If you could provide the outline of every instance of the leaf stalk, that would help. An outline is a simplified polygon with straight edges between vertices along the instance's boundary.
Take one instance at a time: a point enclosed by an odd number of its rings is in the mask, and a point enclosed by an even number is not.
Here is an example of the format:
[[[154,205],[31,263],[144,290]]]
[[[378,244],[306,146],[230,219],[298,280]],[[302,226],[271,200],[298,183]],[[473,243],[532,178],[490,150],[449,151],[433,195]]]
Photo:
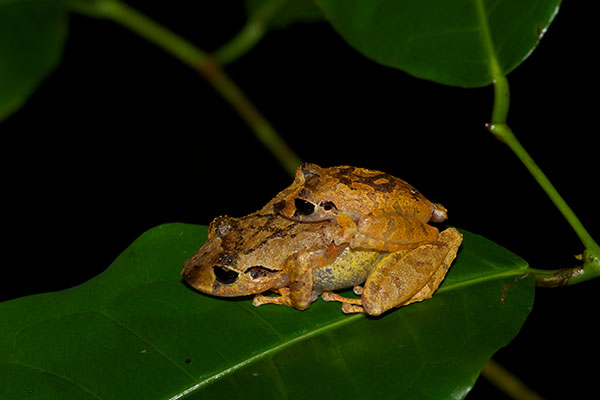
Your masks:
[[[486,125],[487,129],[498,139],[507,145],[519,159],[542,188],[573,229],[585,247],[583,258],[584,264],[578,267],[559,270],[546,271],[537,269],[529,269],[535,274],[537,286],[554,287],[574,284],[600,276],[600,248],[595,241],[584,227],[580,220],[555,188],[547,177],[527,152],[518,140],[511,129],[506,123],[509,106],[509,89],[508,80],[503,76],[496,76],[494,83],[494,103],[492,117],[492,123]]]

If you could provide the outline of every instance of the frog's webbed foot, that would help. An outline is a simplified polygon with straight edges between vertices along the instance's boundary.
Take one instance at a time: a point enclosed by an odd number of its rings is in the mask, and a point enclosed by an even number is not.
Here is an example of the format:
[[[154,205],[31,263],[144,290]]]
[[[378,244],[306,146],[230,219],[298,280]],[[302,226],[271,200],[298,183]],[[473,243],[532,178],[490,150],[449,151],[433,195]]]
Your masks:
[[[347,314],[352,313],[366,313],[362,306],[362,300],[359,298],[347,298],[337,294],[333,292],[323,292],[321,295],[322,299],[327,302],[336,301],[342,303],[342,312]],[[356,285],[355,290],[357,287],[361,287]]]
[[[260,294],[255,295],[252,302],[253,306],[257,307],[266,304],[275,304],[280,305],[293,306],[290,297],[290,289],[286,287],[278,289],[274,289],[273,292],[277,293],[281,296],[267,296]]]

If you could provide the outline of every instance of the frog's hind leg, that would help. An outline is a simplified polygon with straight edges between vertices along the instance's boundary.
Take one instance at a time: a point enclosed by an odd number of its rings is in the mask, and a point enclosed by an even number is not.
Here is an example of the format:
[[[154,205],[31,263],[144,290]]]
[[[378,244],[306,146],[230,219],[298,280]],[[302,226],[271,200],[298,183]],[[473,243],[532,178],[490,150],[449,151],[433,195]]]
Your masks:
[[[364,285],[362,300],[362,304],[366,312],[371,315],[378,315],[392,308],[424,300],[431,297],[443,280],[456,254],[462,240],[462,236],[455,228],[449,228],[440,234],[438,240],[432,243],[424,245],[412,250],[404,250],[388,254],[377,264]]]
[[[350,248],[357,248],[373,249],[381,251],[392,252],[408,249],[412,249],[424,244],[436,241],[439,233],[438,229],[423,222],[416,218],[390,213],[372,213],[364,216],[358,222],[357,231],[350,241]]]
[[[440,267],[434,274],[424,287],[422,287],[416,294],[401,305],[403,306],[428,299],[432,297],[434,293],[439,287],[441,283],[444,279],[454,258],[452,254],[452,258],[447,257],[447,259],[442,262]]]

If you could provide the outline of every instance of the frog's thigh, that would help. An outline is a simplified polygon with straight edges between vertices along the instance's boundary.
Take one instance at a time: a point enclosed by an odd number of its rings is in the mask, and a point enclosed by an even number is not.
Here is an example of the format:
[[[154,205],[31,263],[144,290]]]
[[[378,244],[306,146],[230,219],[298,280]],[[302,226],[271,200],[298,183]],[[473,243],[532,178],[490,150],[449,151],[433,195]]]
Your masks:
[[[456,255],[456,251],[458,250],[458,245],[454,251],[448,252],[448,256],[443,260],[439,267],[431,278],[426,285],[421,288],[415,295],[402,304],[402,306],[421,301],[431,298],[434,292],[437,290],[444,279]]]
[[[358,231],[350,242],[351,248],[364,248],[390,252],[417,247],[418,244],[434,242],[438,236],[438,230],[434,227],[422,222],[415,218],[402,216],[398,214],[391,213],[367,214],[359,220],[357,227]]]
[[[412,250],[405,250],[391,253],[382,259],[375,267],[364,286],[362,298],[365,311],[371,315],[378,315],[392,308],[429,298],[439,286],[444,278],[454,258],[462,240],[462,236],[455,228],[449,228],[441,233],[437,241],[424,245]]]

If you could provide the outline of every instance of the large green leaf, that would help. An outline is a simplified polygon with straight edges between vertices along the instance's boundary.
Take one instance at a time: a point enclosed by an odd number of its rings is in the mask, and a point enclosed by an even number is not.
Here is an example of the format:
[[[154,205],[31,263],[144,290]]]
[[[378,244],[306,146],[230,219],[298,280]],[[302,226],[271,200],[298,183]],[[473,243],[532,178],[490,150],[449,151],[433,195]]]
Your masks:
[[[517,256],[479,236],[466,232],[458,258],[442,286],[432,299],[396,310],[378,318],[341,314],[340,304],[317,301],[307,312],[270,304],[254,309],[249,298],[235,299],[214,298],[195,292],[182,283],[179,274],[185,259],[194,253],[206,239],[206,227],[181,224],[167,224],[149,230],[128,247],[104,273],[81,285],[64,291],[21,298],[0,304],[0,399],[55,399],[173,399],[186,396],[193,398],[286,398],[302,399],[316,396],[340,398],[462,398],[472,386],[486,360],[499,348],[507,344],[518,332],[533,304],[533,278],[526,275],[526,263]]]
[[[0,121],[18,109],[27,99],[40,83],[58,63],[67,31],[67,14],[64,0],[0,0]]]
[[[490,84],[496,75],[505,75],[519,65],[533,50],[558,11],[561,0],[404,0],[400,1],[378,0],[315,0],[321,5],[326,16],[334,27],[347,42],[368,57],[382,64],[398,68],[418,77],[449,85],[475,87]]]

